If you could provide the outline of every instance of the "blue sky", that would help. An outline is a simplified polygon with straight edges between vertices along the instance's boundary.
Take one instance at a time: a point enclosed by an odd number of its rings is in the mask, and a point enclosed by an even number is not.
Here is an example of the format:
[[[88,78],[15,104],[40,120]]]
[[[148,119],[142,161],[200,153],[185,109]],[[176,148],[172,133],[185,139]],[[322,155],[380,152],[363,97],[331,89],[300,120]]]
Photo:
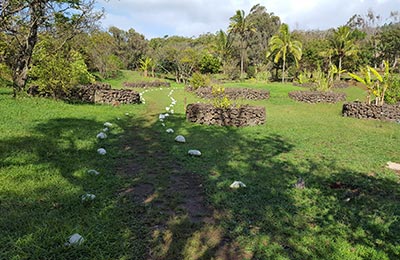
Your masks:
[[[263,0],[181,0],[99,0],[98,6],[105,8],[106,16],[102,21],[102,26],[106,29],[110,26],[116,26],[125,30],[132,28],[145,35],[146,38],[161,37],[165,35],[194,36],[209,32],[213,33],[220,29],[226,30],[229,24],[229,19],[237,10],[241,9],[248,13],[252,6],[259,3],[267,8],[268,12],[272,12],[280,17],[283,22],[288,23],[291,29],[325,29],[344,25],[353,14],[366,14],[371,7],[375,12],[385,18],[389,16],[391,11],[400,11],[400,0]]]

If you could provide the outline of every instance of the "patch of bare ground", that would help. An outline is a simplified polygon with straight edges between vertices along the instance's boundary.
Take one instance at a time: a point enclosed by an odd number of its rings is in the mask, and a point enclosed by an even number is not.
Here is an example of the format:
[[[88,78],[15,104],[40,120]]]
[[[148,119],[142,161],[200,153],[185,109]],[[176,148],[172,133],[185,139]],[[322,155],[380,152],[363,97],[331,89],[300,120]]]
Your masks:
[[[126,187],[118,192],[120,196],[134,206],[142,207],[140,215],[148,227],[149,233],[149,242],[147,259],[243,259],[245,256],[238,245],[226,238],[222,228],[218,227],[218,221],[220,214],[208,204],[203,184],[203,179],[201,175],[189,172],[172,157],[169,153],[167,145],[162,145],[159,139],[160,131],[151,127],[145,127],[140,123],[132,125],[125,133],[121,149],[129,154],[119,157],[118,173],[126,182]]]

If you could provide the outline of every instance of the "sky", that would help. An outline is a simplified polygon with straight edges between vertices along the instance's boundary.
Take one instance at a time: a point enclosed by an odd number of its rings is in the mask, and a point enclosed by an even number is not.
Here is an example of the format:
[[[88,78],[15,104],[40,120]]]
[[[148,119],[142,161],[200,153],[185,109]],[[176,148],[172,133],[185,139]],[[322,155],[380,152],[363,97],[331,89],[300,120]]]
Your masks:
[[[400,11],[400,0],[124,0],[123,0],[98,0],[98,7],[105,9],[106,15],[102,22],[102,26],[105,30],[112,25],[124,30],[132,28],[143,35],[148,39],[159,37],[176,35],[180,36],[193,37],[209,32],[214,33],[221,29],[226,30],[229,24],[229,18],[235,14],[236,10],[244,10],[247,15],[253,5],[260,4],[266,7],[268,12],[272,12],[280,17],[282,22],[289,24],[290,29],[321,30],[337,27],[346,23],[350,17],[356,14],[365,15],[369,9],[373,9],[375,13],[385,18],[389,17],[391,11]]]

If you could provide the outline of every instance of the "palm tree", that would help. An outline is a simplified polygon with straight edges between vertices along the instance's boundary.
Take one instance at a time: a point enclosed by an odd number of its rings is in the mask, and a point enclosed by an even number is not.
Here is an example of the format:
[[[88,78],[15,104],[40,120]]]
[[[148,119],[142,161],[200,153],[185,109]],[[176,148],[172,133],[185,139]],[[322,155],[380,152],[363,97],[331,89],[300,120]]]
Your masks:
[[[296,67],[298,66],[298,62],[301,58],[302,54],[302,43],[296,40],[292,40],[288,25],[283,23],[280,27],[278,34],[274,35],[271,39],[269,43],[269,47],[270,49],[267,53],[267,57],[268,59],[271,55],[275,55],[274,62],[277,63],[282,59],[283,64],[282,69],[282,83],[284,83],[285,75],[286,61],[288,55],[292,55],[296,63]]]
[[[338,56],[338,64],[337,66],[339,71],[338,75],[339,81],[341,76],[343,58],[357,54],[358,50],[357,51],[356,46],[352,37],[350,27],[348,26],[341,26],[336,29],[335,29],[331,38],[330,37],[330,42],[333,52],[333,53],[337,58]]]
[[[250,33],[255,31],[255,29],[252,23],[248,22],[247,16],[246,18],[245,16],[245,12],[242,10],[237,10],[235,15],[230,18],[230,24],[228,28],[228,33],[232,33],[237,35],[239,36],[240,46],[240,60],[241,76],[243,76],[244,70],[244,58],[246,54],[247,43],[249,34]]]

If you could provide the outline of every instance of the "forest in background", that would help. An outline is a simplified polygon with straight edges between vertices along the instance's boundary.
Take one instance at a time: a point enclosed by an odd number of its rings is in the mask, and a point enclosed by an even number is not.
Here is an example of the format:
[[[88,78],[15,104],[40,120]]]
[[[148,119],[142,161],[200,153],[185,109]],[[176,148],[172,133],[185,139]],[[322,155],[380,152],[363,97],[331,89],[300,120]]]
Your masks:
[[[261,81],[276,80],[298,80],[317,71],[328,74],[332,64],[336,67],[339,75],[338,80],[342,78],[341,72],[349,71],[353,72],[366,65],[379,69],[383,67],[383,60],[387,61],[393,72],[398,72],[398,65],[400,54],[400,14],[396,11],[386,14],[377,14],[371,9],[365,14],[354,14],[345,25],[327,30],[292,31],[281,21],[280,17],[268,11],[266,7],[258,4],[252,7],[247,14],[244,10],[239,10],[230,17],[229,27],[214,33],[206,33],[196,37],[166,36],[158,38],[147,39],[133,28],[126,31],[113,26],[104,31],[98,25],[104,13],[94,10],[95,0],[75,1],[28,1],[24,2],[7,0],[2,2],[0,17],[0,76],[5,83],[13,87],[15,95],[29,84],[38,85],[41,91],[51,92],[66,91],[74,85],[91,83],[96,77],[105,78],[119,77],[120,70],[142,70],[145,76],[174,78],[178,83],[189,83],[193,75],[198,78],[202,75],[217,75],[221,79],[240,80],[253,78]]]

